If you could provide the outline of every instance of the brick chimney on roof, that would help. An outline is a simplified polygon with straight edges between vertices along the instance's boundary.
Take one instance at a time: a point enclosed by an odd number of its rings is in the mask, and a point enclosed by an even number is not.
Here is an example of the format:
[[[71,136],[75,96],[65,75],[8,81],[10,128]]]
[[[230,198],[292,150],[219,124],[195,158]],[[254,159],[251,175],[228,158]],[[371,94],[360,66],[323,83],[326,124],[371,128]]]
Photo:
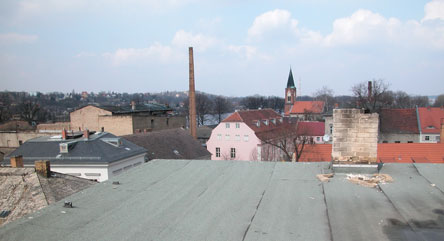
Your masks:
[[[51,175],[50,165],[50,161],[48,160],[38,160],[40,161],[35,161],[35,169],[38,174],[44,177],[49,178]]]
[[[197,139],[197,130],[196,115],[195,94],[195,88],[194,69],[193,48],[194,47],[189,47],[189,122],[191,134],[194,139]]]
[[[84,140],[85,139],[89,139],[89,130],[87,129],[85,129],[83,133]]]
[[[23,157],[22,155],[18,155],[16,156],[12,156],[10,159],[10,161],[11,167],[16,168],[23,168],[24,166],[23,161]]]
[[[65,140],[67,139],[67,132],[65,128],[63,128],[61,135],[62,133],[62,139]]]

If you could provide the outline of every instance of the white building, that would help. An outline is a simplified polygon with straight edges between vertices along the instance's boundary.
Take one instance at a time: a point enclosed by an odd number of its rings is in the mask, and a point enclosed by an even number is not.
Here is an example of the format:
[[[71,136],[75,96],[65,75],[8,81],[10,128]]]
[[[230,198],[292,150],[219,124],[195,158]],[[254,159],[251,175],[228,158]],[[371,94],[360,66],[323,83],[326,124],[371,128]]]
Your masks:
[[[16,150],[4,158],[9,161],[10,157],[19,155],[23,156],[24,167],[33,167],[36,160],[49,160],[52,171],[71,175],[101,182],[139,165],[145,161],[145,157],[147,150],[124,139],[105,132],[96,133],[87,131],[67,134],[65,130],[62,135],[49,137],[40,137],[27,141]]]

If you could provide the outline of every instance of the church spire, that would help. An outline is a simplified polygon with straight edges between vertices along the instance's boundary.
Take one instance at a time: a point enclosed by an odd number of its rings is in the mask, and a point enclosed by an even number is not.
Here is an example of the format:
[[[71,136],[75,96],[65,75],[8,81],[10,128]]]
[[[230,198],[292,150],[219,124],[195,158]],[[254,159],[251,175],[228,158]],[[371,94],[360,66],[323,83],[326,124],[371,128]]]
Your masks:
[[[292,71],[290,66],[290,70],[287,84],[287,88],[295,88],[295,87]]]

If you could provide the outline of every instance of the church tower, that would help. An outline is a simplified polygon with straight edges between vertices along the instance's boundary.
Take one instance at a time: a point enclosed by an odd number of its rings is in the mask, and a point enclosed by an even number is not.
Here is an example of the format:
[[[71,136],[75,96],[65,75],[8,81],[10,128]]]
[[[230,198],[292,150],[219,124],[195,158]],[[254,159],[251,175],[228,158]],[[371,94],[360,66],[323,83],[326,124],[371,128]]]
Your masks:
[[[296,88],[295,86],[291,68],[290,67],[289,78],[288,76],[287,86],[285,89],[285,103],[284,112],[287,113],[291,110],[291,108],[296,100]]]

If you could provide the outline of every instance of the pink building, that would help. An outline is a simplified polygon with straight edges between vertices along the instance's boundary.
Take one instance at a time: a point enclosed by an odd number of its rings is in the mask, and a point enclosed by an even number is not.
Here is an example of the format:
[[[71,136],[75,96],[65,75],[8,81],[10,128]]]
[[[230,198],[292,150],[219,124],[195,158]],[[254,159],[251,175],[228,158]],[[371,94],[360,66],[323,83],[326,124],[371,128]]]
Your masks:
[[[270,109],[265,109],[261,110],[248,110],[235,112],[224,120],[213,130],[210,138],[207,143],[207,149],[211,154],[211,160],[243,160],[247,161],[260,160],[282,160],[279,148],[271,148],[265,143],[269,138],[271,133],[279,133],[288,128],[297,125],[298,131],[302,130],[308,135],[313,136],[313,142],[317,142],[322,143],[322,136],[324,133],[324,124],[320,122],[291,122],[289,118],[284,118],[276,112]]]

